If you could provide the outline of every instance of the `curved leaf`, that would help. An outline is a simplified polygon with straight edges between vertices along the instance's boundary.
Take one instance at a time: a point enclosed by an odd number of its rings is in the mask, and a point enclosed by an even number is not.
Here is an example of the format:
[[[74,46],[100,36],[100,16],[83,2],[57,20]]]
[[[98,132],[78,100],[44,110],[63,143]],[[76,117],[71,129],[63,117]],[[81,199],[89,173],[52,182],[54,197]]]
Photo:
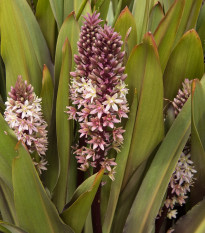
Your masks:
[[[173,46],[175,40],[178,27],[180,22],[184,7],[185,1],[186,0],[175,0],[174,4],[172,5],[160,23],[155,32],[154,35],[155,40],[158,47],[159,54],[161,66],[162,66],[162,70],[163,72],[165,68]]]
[[[51,62],[49,51],[46,44],[45,40],[42,34],[39,26],[28,4],[25,0],[9,0],[5,1],[1,1],[0,16],[1,14],[1,52],[4,63],[6,67],[6,83],[7,91],[9,91],[11,86],[15,84],[18,75],[21,74],[24,79],[25,79],[34,86],[35,91],[39,96],[41,89],[42,84],[41,81],[41,76],[43,69],[43,65],[46,64],[52,74],[53,70],[53,66]]]
[[[124,174],[128,157],[131,143],[134,125],[136,116],[137,108],[137,97],[136,92],[135,94],[131,109],[129,116],[129,122],[128,120],[125,128],[126,132],[124,134],[124,143],[120,153],[117,156],[116,161],[117,165],[116,170],[115,180],[111,185],[109,200],[107,207],[107,209],[103,225],[103,233],[109,233],[110,231],[114,216],[119,196],[122,184]]]
[[[203,51],[200,39],[195,30],[190,30],[183,36],[171,54],[164,73],[164,94],[165,98],[171,100],[175,97],[185,78],[191,79],[198,78],[200,79],[202,77],[204,70],[204,64]]]
[[[59,84],[56,107],[56,123],[57,139],[58,153],[60,165],[60,173],[57,185],[54,191],[54,195],[53,199],[57,206],[60,212],[62,211],[67,201],[68,183],[68,171],[70,155],[70,151],[72,142],[72,126],[73,122],[68,120],[67,114],[65,113],[66,109],[66,106],[69,106],[69,81],[72,62],[71,58],[72,56],[71,48],[68,39],[66,39],[62,49],[62,63]]]
[[[159,23],[162,19],[164,16],[163,8],[160,2],[157,2],[153,7],[151,10],[149,20],[149,24],[148,29],[153,33],[154,33]]]
[[[138,193],[133,204],[126,222],[124,230],[126,232],[132,232],[145,233],[152,232],[154,227],[155,219],[157,215],[159,210],[170,180],[170,178],[174,170],[182,150],[190,134],[191,128],[191,102],[189,98],[184,106],[181,112],[176,119],[170,129],[157,152],[149,169],[142,183]]]
[[[42,86],[41,94],[42,100],[42,109],[44,118],[48,125],[48,129],[50,126],[50,124],[52,111],[53,97],[54,91],[52,78],[48,69],[46,65],[44,65],[43,73]]]
[[[205,200],[203,200],[196,205],[184,216],[177,221],[176,225],[174,228],[174,232],[179,233],[200,233],[204,233],[205,231]]]
[[[15,203],[17,216],[19,221],[19,225],[29,233],[54,233],[56,232],[69,233],[73,232],[70,227],[65,225],[61,220],[56,209],[51,201],[48,196],[43,186],[35,169],[30,156],[23,146],[19,143],[16,148],[18,156],[13,160],[12,171],[12,176],[14,192],[14,201]],[[28,213],[32,210],[32,217],[28,217]]]
[[[185,5],[181,21],[178,29],[175,43],[177,43],[180,39],[184,33],[191,29],[195,28],[197,20],[202,3],[202,0],[186,0],[185,3]]]
[[[20,228],[16,226],[6,222],[0,221],[0,228],[1,226],[8,230],[9,231],[2,231],[5,233],[9,233],[7,232],[12,233],[27,233],[27,232]],[[1,231],[1,227],[0,229]]]
[[[200,38],[202,42],[202,45],[204,53],[205,53],[205,4],[203,4],[203,6],[201,8],[197,23],[196,29],[198,34],[199,34]]]
[[[53,61],[55,56],[55,52],[56,34],[55,36],[56,30],[56,22],[51,8],[49,0],[38,0],[36,10],[36,17],[42,32],[48,45],[52,58]]]
[[[53,14],[57,23],[58,29],[59,31],[60,29],[64,19],[64,0],[48,0],[50,1],[50,5],[53,12]]]
[[[196,179],[194,183],[194,187],[191,193],[192,204],[198,202],[202,200],[205,194],[205,172],[204,168],[205,160],[205,154],[204,147],[205,149],[204,125],[205,113],[205,109],[200,106],[204,106],[205,102],[205,90],[202,89],[202,86],[198,80],[194,80],[193,82],[192,99],[192,119],[191,140],[191,158],[194,163],[194,166],[197,172],[195,175]]]
[[[128,75],[127,81],[130,91],[129,95],[133,96],[133,90],[135,86],[137,90],[138,100],[138,108],[130,150],[124,179],[123,183],[123,187],[127,183],[131,176],[137,168],[142,162],[148,158],[148,157],[163,138],[164,131],[163,116],[163,91],[162,74],[157,51],[156,45],[152,36],[150,33],[147,33],[143,41],[143,43],[133,49],[133,51],[127,63],[125,71]],[[135,71],[137,66],[137,72]]]
[[[115,31],[119,32],[119,33],[122,37],[122,41],[124,41],[123,50],[125,50],[127,51],[127,55],[129,58],[129,53],[131,52],[133,48],[137,43],[137,36],[136,25],[133,17],[131,13],[128,8],[127,6],[120,14],[118,18],[114,27]],[[131,28],[130,34],[128,36],[127,33],[128,33]],[[123,28],[122,26],[123,24]],[[127,37],[129,38],[126,38]],[[125,41],[126,40],[128,41]]]
[[[90,177],[81,184],[77,189],[72,198],[70,204],[69,202],[70,207],[64,211],[61,215],[61,216],[65,223],[69,224],[75,231],[75,233],[80,233],[82,230],[89,212],[90,208],[101,181],[104,173],[104,169],[102,169],[96,174]]]

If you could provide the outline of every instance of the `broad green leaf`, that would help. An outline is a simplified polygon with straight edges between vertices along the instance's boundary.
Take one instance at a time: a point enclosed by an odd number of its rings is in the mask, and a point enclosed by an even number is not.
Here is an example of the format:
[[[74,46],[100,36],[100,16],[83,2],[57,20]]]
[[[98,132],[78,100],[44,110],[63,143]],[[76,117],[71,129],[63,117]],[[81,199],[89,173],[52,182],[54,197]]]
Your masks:
[[[108,19],[109,16],[108,15],[109,8],[111,4],[111,0],[104,0],[99,8],[100,16],[100,18],[104,20]]]
[[[190,99],[189,99],[176,119],[173,124],[166,136],[157,152],[149,169],[142,183],[131,209],[125,225],[124,231],[129,232],[147,233],[152,231],[154,226],[155,220],[159,210],[170,180],[170,178],[174,170],[182,150],[190,134],[191,128],[191,103]]]
[[[71,14],[72,11],[74,11],[74,1],[76,0],[64,0],[64,19],[66,19],[69,14]]]
[[[80,6],[80,7],[76,12],[76,20],[78,20],[79,25],[82,26],[84,21],[85,21],[84,16],[87,16],[88,13],[92,15],[92,12],[90,2],[87,0],[83,0],[83,1]]]
[[[186,0],[185,3],[185,5],[182,17],[180,23],[177,33],[176,39],[175,42],[176,43],[178,42],[184,33],[193,28],[195,28],[197,20],[202,3],[202,0]]]
[[[159,23],[162,19],[164,16],[163,8],[160,2],[157,2],[153,7],[151,10],[149,20],[149,24],[148,29],[153,33],[154,33]]]
[[[69,188],[68,185],[68,170],[71,151],[72,139],[72,123],[74,122],[68,120],[68,116],[65,112],[68,105],[69,107],[69,83],[70,73],[72,65],[72,54],[70,44],[67,38],[62,49],[62,63],[60,77],[57,97],[56,110],[56,126],[57,138],[58,154],[60,165],[60,173],[57,185],[54,191],[54,195],[53,199],[59,211],[61,212],[67,201],[67,192]]]
[[[5,233],[9,233],[7,232],[12,233],[27,233],[27,232],[20,228],[16,226],[6,222],[0,221],[0,231],[2,226],[4,228],[7,230],[3,231]]]
[[[71,200],[69,208],[64,211],[61,215],[62,219],[74,229],[75,233],[80,233],[82,230],[89,212],[94,198],[100,184],[104,172],[104,168],[96,174],[90,177],[86,180],[78,187]]]
[[[134,132],[132,136],[132,141],[131,145],[123,183],[123,187],[128,181],[131,176],[137,168],[142,162],[148,158],[148,157],[163,138],[164,131],[163,116],[163,91],[162,74],[156,45],[154,41],[153,37],[150,33],[146,33],[143,43],[133,49],[132,53],[127,63],[125,73],[128,73],[127,83],[130,91],[129,95],[132,96],[135,86],[137,90],[138,100],[138,109],[134,128]],[[137,66],[137,72],[135,71]]]
[[[123,49],[127,51],[127,56],[129,56],[129,54],[137,43],[137,36],[136,25],[133,17],[131,13],[127,7],[120,13],[120,14],[118,18],[114,27],[115,31],[119,32],[119,33],[122,37],[122,41],[124,42]],[[130,28],[131,29],[130,33],[129,32]],[[130,34],[128,35],[127,33],[128,33]],[[123,28],[122,26],[123,24]]]
[[[196,28],[197,32],[198,33],[201,40],[204,53],[205,53],[205,4],[203,4],[203,6],[201,8],[200,13],[198,19]]]
[[[52,110],[53,98],[54,90],[53,85],[53,81],[49,71],[46,65],[44,65],[43,73],[42,84],[41,96],[42,98],[42,109],[44,118],[48,125],[48,129],[50,126],[51,116]]]
[[[174,2],[176,0],[161,0],[162,3],[163,1],[163,5],[165,13],[169,10],[171,6]]]
[[[145,175],[145,173],[147,166],[147,160],[145,160],[136,170],[135,172],[130,179],[127,184],[121,192],[118,201],[112,225],[111,232],[114,233],[122,233],[127,218],[133,203],[140,186]]]
[[[154,1],[152,0],[135,0],[134,2],[133,9],[132,13],[135,19],[136,26],[137,30],[137,40],[139,44],[142,40],[144,35],[147,31],[148,30],[149,16],[150,11],[154,4]]]
[[[70,227],[64,224],[60,218],[57,211],[55,207],[49,198],[41,182],[33,164],[30,156],[23,146],[20,143],[16,148],[18,155],[13,161],[12,168],[12,176],[14,192],[14,200],[16,209],[16,213],[19,221],[19,225],[29,233],[54,233],[56,232],[69,233],[73,232]],[[28,213],[32,210],[32,216],[28,217]]]
[[[0,18],[1,26],[1,52],[4,63],[6,67],[6,83],[7,91],[9,91],[11,86],[15,84],[18,75],[22,75],[22,77],[32,84],[37,95],[39,95],[41,90],[41,76],[43,69],[43,65],[46,64],[52,73],[53,66],[51,62],[49,51],[45,40],[38,24],[26,0],[8,0],[6,1],[1,1],[1,6],[0,10],[1,20]]]
[[[184,216],[179,219],[176,224],[173,228],[175,233],[197,233],[204,233],[205,231],[205,200],[203,200],[196,205]]]
[[[166,67],[164,74],[164,94],[165,98],[171,100],[175,97],[185,78],[192,79],[197,78],[201,78],[204,71],[204,64],[203,51],[200,39],[195,30],[192,29],[185,34],[181,39],[171,54]]]
[[[63,25],[64,15],[64,0],[49,0],[51,8],[53,12],[53,14],[57,23],[58,29],[59,30],[60,30],[62,23]]]
[[[11,173],[12,165],[12,161],[13,159],[17,154],[14,148],[17,142],[18,142],[16,137],[14,134],[14,133],[9,127],[7,123],[4,119],[2,115],[0,113],[0,140],[0,177],[9,188],[12,189],[12,171]]]
[[[55,53],[55,49],[56,37],[55,32],[56,34],[56,22],[51,8],[49,0],[38,0],[37,6],[36,9],[36,17],[42,32],[48,45],[52,59],[54,62]]]
[[[13,191],[6,185],[2,179],[0,179],[0,207],[2,218],[5,222],[13,223],[14,224],[18,225],[18,222],[16,216],[14,202]]]
[[[154,36],[156,43],[157,44],[160,58],[160,62],[162,67],[163,72],[165,68],[169,57],[172,50],[173,46],[175,40],[178,27],[180,22],[184,7],[185,1],[183,0],[176,0],[164,17],[157,28],[154,34]]]
[[[202,86],[198,80],[194,80],[193,82],[192,99],[192,119],[191,140],[191,158],[194,163],[194,167],[197,172],[195,175],[196,180],[195,180],[194,184],[194,188],[192,189],[191,194],[192,204],[198,202],[202,200],[205,194],[205,171],[204,167],[205,161],[205,152],[204,150],[205,146],[204,127],[204,123],[205,109],[201,106],[204,106],[205,102],[205,89],[202,89]]]
[[[62,53],[62,48],[66,38],[68,38],[69,41],[71,46],[72,52],[72,61],[73,59],[74,54],[77,54],[77,43],[80,31],[79,26],[74,16],[74,12],[72,12],[65,20],[62,26],[58,36],[56,49],[55,64],[55,95],[57,92],[58,85],[60,74],[61,69]],[[74,68],[74,63],[73,66]]]
[[[129,116],[129,120],[127,122],[125,129],[126,130],[124,134],[124,143],[120,153],[117,156],[116,161],[117,165],[116,170],[115,180],[111,185],[109,200],[107,207],[107,209],[103,225],[103,233],[108,233],[110,232],[117,204],[120,193],[121,188],[124,174],[128,157],[131,143],[134,125],[136,116],[137,108],[137,95],[135,92],[135,94],[131,109]]]

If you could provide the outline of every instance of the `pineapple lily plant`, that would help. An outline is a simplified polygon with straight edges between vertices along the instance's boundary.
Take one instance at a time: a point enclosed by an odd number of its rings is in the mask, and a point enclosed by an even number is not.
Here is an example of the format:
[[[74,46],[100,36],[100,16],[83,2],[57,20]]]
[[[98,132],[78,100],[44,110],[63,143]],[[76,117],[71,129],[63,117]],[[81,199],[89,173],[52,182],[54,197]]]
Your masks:
[[[122,232],[137,233],[164,233],[173,232],[198,233],[205,232],[205,203],[203,199],[205,195],[205,80],[204,72],[205,30],[205,6],[202,0],[71,0],[0,0],[0,7],[0,76],[0,231],[6,233],[63,233],[118,233]]]

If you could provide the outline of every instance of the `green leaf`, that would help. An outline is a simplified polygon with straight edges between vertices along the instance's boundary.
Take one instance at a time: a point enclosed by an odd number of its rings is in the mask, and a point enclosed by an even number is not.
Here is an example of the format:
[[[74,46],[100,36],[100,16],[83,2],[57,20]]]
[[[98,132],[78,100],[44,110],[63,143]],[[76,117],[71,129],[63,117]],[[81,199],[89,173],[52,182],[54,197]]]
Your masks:
[[[4,231],[2,232],[9,233],[7,232],[12,233],[27,233],[27,232],[20,228],[16,226],[6,222],[0,221],[0,227],[4,227],[6,229],[8,230],[6,231]],[[0,229],[1,231],[1,228]]]
[[[67,201],[68,181],[68,173],[69,161],[71,152],[72,138],[73,133],[72,130],[72,126],[73,122],[68,120],[68,116],[65,112],[68,105],[69,107],[69,83],[70,73],[72,65],[72,59],[71,61],[72,55],[71,48],[68,39],[66,39],[62,49],[62,63],[59,84],[56,107],[56,124],[57,138],[58,154],[60,165],[60,173],[57,185],[54,191],[53,199],[57,207],[60,212],[62,211]]]
[[[165,13],[169,10],[171,6],[174,2],[176,0],[161,0],[162,3],[163,1],[163,5]]]
[[[42,32],[48,45],[53,62],[54,60],[55,54],[56,32],[56,22],[51,8],[49,0],[38,0],[36,10],[36,18],[38,22]]]
[[[74,6],[75,5],[77,1],[78,1],[79,1],[80,5],[79,3],[79,8],[75,10],[76,14],[76,19],[79,23],[80,27],[82,25],[84,20],[84,16],[88,15],[87,14],[87,13],[92,14],[91,6],[89,1],[87,0],[80,1],[78,0],[76,1],[76,0],[75,1],[75,2]]]
[[[202,4],[202,0],[188,0],[190,1],[185,1],[185,5],[182,17],[180,23],[177,33],[176,39],[175,42],[176,43],[178,42],[184,33],[193,28],[195,28],[197,20],[200,10]]]
[[[1,52],[4,63],[6,67],[6,83],[7,91],[9,91],[11,86],[15,84],[18,75],[21,74],[23,78],[33,85],[35,90],[36,94],[39,95],[41,90],[41,76],[43,69],[43,65],[46,64],[52,74],[53,70],[53,66],[51,62],[49,51],[45,40],[42,34],[39,26],[28,4],[25,0],[9,0],[5,1],[1,1],[1,5],[0,12],[1,17],[0,21],[1,25]]]
[[[205,150],[204,152],[205,145],[205,141],[204,132],[205,128],[204,125],[204,121],[205,109],[200,106],[204,106],[205,102],[205,91],[202,87],[201,83],[197,80],[193,80],[192,101],[192,119],[191,140],[191,158],[194,163],[194,167],[197,172],[195,175],[196,179],[194,183],[194,187],[191,193],[192,204],[201,201],[205,195],[205,172],[204,168],[205,160]]]
[[[61,69],[62,53],[62,47],[67,37],[69,41],[71,46],[72,52],[72,61],[73,59],[74,54],[77,54],[77,43],[79,36],[80,31],[79,26],[74,16],[74,12],[72,12],[65,20],[62,26],[58,36],[56,49],[55,64],[55,95],[57,92],[58,85],[60,74]],[[74,68],[74,63],[73,66]]]
[[[57,23],[58,29],[59,31],[60,29],[64,19],[64,0],[48,0],[50,1],[50,5],[53,12],[53,14]]]
[[[148,30],[149,16],[150,10],[153,6],[154,5],[154,1],[152,0],[135,0],[134,3],[133,7],[133,11],[132,12],[135,19],[137,31],[137,40],[139,44],[142,40],[144,35],[147,31]]]
[[[153,7],[151,10],[149,20],[149,24],[148,29],[153,33],[154,33],[159,23],[162,19],[164,16],[163,8],[160,2],[157,2]]]
[[[196,205],[184,216],[179,219],[174,227],[174,232],[179,233],[200,233],[204,233],[205,231],[205,200],[203,200]]]
[[[173,124],[171,128],[167,134],[155,156],[151,165],[142,183],[131,209],[125,225],[126,232],[132,232],[145,233],[150,232],[154,229],[155,219],[159,210],[170,180],[170,178],[174,170],[182,150],[190,134],[191,124],[191,103],[189,99],[176,119]]]
[[[146,33],[143,43],[133,49],[132,53],[127,63],[126,69],[125,71],[128,75],[127,81],[128,87],[130,91],[129,95],[132,96],[133,94],[133,90],[136,86],[138,98],[138,109],[134,128],[134,132],[132,136],[132,141],[131,145],[123,183],[123,187],[128,181],[131,176],[140,164],[149,157],[149,156],[162,139],[164,134],[163,113],[163,91],[162,74],[156,45],[154,41],[153,37],[150,33]],[[135,71],[137,66],[137,72]]]
[[[42,86],[41,94],[42,100],[42,109],[44,118],[48,125],[48,129],[50,126],[52,110],[53,98],[54,91],[52,78],[48,69],[46,65],[44,65],[43,73]]]
[[[114,27],[115,31],[119,32],[120,36],[121,34],[122,40],[124,43],[123,50],[126,50],[127,52],[127,57],[129,57],[129,53],[131,52],[133,48],[137,43],[137,36],[136,25],[133,17],[131,13],[127,7],[120,13],[120,14],[118,18]],[[128,36],[127,34],[131,28],[131,30]],[[123,28],[122,26],[123,24]]]
[[[1,55],[0,58],[0,94],[3,100],[6,101],[6,95],[7,97],[6,90],[6,81],[5,68]]]
[[[0,113],[0,139],[1,137],[0,144],[0,177],[9,188],[12,189],[12,172],[11,174],[12,161],[13,159],[17,154],[14,149],[18,141],[14,133],[9,127],[7,123],[4,119],[2,115]]]
[[[98,10],[100,13],[100,18],[104,20],[108,19],[109,18],[108,14],[109,8],[111,4],[111,1],[109,0],[104,0],[100,6]]]
[[[53,204],[49,198],[43,186],[35,169],[30,156],[23,146],[20,143],[16,149],[17,149],[18,156],[13,160],[12,171],[12,176],[14,192],[14,198],[17,216],[18,218],[20,227],[24,228],[27,232],[32,233],[48,233],[60,232],[69,233],[73,232],[70,227],[64,224],[59,217],[58,213]],[[32,210],[32,217],[28,217],[28,213]]]
[[[107,209],[103,225],[103,233],[108,233],[110,232],[114,216],[118,200],[120,193],[121,188],[124,174],[128,157],[131,143],[134,126],[136,116],[137,108],[137,95],[135,92],[134,98],[129,116],[129,120],[126,125],[125,130],[126,130],[124,134],[124,143],[120,153],[117,156],[116,161],[117,165],[116,170],[115,180],[111,185],[109,200],[107,207]]]
[[[204,63],[203,52],[201,43],[200,39],[195,30],[190,30],[183,36],[171,54],[164,73],[164,94],[165,98],[171,100],[175,97],[185,78],[192,79],[197,78],[201,78],[204,71]]]
[[[18,225],[18,222],[16,216],[14,202],[13,191],[6,185],[2,179],[0,179],[0,207],[2,218],[4,221],[12,223],[16,225]]]
[[[203,4],[203,6],[201,8],[197,23],[196,29],[202,42],[202,45],[204,53],[205,53],[205,4]]]
[[[154,35],[155,40],[158,47],[159,54],[160,58],[160,62],[162,67],[162,71],[164,71],[171,52],[173,47],[174,42],[176,37],[177,30],[180,22],[184,7],[186,1],[182,0],[176,0],[160,23],[155,32]]]
[[[102,169],[97,173],[90,177],[81,184],[77,189],[72,198],[70,204],[69,202],[70,207],[64,211],[61,215],[62,219],[74,229],[75,233],[80,233],[82,230],[89,212],[94,198],[99,186],[102,179],[102,177],[104,173],[104,169]]]

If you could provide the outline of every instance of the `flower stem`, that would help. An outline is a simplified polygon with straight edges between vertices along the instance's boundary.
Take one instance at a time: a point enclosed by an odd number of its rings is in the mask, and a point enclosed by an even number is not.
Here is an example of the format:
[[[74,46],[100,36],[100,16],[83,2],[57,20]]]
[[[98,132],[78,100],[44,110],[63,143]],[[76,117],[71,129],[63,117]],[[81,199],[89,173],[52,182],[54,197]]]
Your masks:
[[[102,233],[101,217],[100,204],[101,188],[101,184],[98,189],[95,197],[91,208],[92,212],[92,219],[93,229],[93,233]]]

